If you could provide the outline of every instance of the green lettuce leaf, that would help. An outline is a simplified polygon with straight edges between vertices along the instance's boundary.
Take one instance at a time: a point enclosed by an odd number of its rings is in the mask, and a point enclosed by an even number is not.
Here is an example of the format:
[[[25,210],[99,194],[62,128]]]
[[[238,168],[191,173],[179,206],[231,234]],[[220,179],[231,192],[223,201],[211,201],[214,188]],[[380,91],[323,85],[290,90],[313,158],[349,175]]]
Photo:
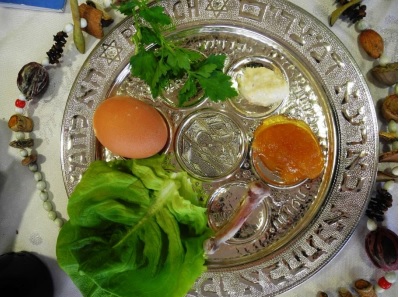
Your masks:
[[[84,296],[119,296],[152,297],[156,296],[175,297],[185,296],[199,276],[206,270],[203,246],[203,241],[211,236],[211,231],[208,227],[204,196],[199,182],[191,178],[184,172],[175,172],[167,167],[164,156],[156,156],[147,159],[114,161],[110,162],[96,161],[91,164],[69,199],[68,206],[69,221],[64,224],[57,239],[56,253],[59,265],[72,279]]]

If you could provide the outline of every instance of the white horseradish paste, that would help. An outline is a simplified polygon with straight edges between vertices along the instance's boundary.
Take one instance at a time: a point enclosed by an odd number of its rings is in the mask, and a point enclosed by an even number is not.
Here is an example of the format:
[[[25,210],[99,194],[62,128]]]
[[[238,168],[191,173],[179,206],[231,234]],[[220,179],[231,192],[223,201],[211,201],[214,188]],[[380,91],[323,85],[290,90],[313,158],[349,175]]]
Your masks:
[[[276,72],[266,67],[248,67],[243,69],[242,74],[237,77],[238,87],[239,93],[253,105],[268,106],[280,102],[289,95],[289,88],[288,84],[280,72]]]

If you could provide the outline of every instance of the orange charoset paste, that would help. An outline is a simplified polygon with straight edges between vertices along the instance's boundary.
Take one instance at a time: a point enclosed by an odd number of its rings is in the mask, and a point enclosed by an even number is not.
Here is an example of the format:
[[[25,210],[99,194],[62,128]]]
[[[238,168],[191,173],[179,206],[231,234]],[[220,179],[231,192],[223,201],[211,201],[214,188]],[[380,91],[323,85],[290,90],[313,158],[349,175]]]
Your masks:
[[[293,184],[301,181],[305,179],[314,179],[320,175],[324,167],[324,159],[322,151],[317,139],[308,125],[304,122],[300,120],[292,119],[282,115],[278,115],[267,118],[255,131],[252,145],[254,158],[259,158],[264,165],[271,171],[278,175],[282,179],[284,184]]]

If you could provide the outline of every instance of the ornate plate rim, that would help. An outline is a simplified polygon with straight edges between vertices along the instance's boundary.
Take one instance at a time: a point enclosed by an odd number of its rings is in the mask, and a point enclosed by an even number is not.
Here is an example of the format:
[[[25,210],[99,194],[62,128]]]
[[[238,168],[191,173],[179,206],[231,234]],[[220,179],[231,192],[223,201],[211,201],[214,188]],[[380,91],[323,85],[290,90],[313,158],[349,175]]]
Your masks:
[[[337,142],[336,171],[326,202],[312,222],[295,242],[278,250],[277,254],[254,263],[239,268],[205,272],[197,281],[192,290],[187,296],[206,296],[210,293],[220,296],[226,291],[241,296],[250,290],[252,296],[274,296],[295,287],[312,276],[333,259],[351,237],[364,210],[376,176],[378,145],[378,126],[372,98],[365,81],[355,61],[343,44],[323,23],[309,13],[289,2],[282,0],[223,0],[223,6],[218,10],[208,9],[212,1],[190,4],[179,1],[164,1],[159,2],[173,16],[177,26],[190,22],[200,25],[211,24],[219,25],[244,23],[252,29],[280,41],[308,65],[311,72],[322,85],[330,103],[334,118],[338,124]],[[122,48],[132,46],[127,35],[121,45],[111,43],[114,35],[125,34],[132,29],[131,19],[125,19],[102,39],[88,57],[81,69],[72,87],[67,101],[62,124],[61,139],[61,164],[64,182],[69,197],[83,172],[95,157],[94,146],[95,138],[92,132],[90,113],[98,102],[98,94],[90,92],[101,85],[102,90],[108,90],[111,83],[110,78],[114,79],[124,66],[119,64],[129,55]],[[102,73],[91,61],[101,56],[103,65],[111,72]],[[265,27],[271,23],[271,18],[281,30],[273,31]],[[353,206],[356,211],[354,217],[348,217],[345,208]],[[328,243],[327,251],[320,247]],[[343,235],[339,233],[339,227],[344,229]],[[112,47],[111,53],[106,51]]]

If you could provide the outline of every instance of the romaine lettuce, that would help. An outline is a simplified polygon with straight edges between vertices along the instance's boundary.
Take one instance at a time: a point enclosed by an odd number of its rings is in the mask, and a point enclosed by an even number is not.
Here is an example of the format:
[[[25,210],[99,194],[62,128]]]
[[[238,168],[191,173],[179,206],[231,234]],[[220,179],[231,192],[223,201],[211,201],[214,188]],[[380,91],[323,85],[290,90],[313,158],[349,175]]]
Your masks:
[[[69,221],[64,224],[58,237],[56,250],[57,260],[60,266],[72,279],[84,296],[92,296],[177,297],[185,296],[201,273],[206,270],[203,242],[212,235],[208,226],[204,197],[199,182],[191,178],[184,172],[175,172],[166,166],[165,156],[155,156],[150,158],[138,160],[96,161],[91,164],[69,199],[68,206]]]

